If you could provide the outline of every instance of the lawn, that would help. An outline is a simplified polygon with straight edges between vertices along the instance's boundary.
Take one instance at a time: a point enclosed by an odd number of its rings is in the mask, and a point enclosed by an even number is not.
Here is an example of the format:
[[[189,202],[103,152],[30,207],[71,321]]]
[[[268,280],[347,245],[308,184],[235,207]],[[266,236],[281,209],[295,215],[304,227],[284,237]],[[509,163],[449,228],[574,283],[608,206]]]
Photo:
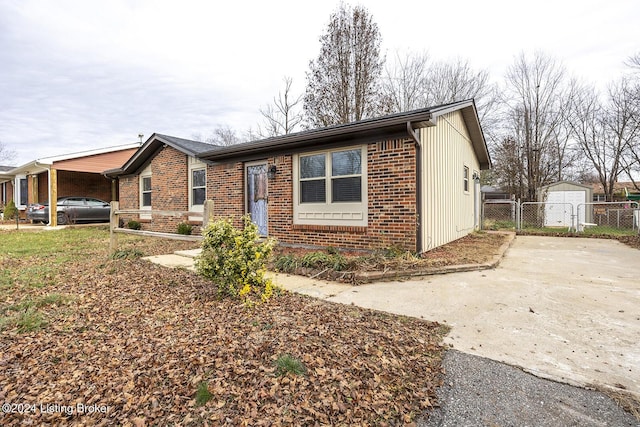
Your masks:
[[[235,301],[218,300],[211,284],[190,271],[165,269],[140,259],[140,255],[153,255],[194,247],[192,243],[120,235],[118,258],[108,256],[108,230],[98,227],[35,232],[0,231],[0,400],[14,406],[3,406],[2,425],[46,424],[101,425],[409,425],[436,404],[435,391],[441,380],[442,337],[448,328],[435,323],[325,302],[281,291],[268,302],[249,309]]]

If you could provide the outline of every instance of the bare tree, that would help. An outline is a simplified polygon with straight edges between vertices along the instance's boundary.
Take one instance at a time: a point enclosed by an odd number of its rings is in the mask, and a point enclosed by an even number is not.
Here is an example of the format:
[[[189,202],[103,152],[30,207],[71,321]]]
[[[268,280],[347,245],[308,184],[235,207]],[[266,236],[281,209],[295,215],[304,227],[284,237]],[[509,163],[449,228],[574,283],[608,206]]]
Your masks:
[[[629,95],[629,81],[625,76],[618,81],[613,83],[609,86],[607,103],[603,105],[600,100],[597,91],[592,87],[585,87],[572,104],[572,116],[571,125],[574,137],[580,145],[585,156],[589,159],[598,175],[598,181],[602,184],[607,200],[613,201],[614,185],[624,168],[625,160],[624,156],[637,140],[640,134],[640,124],[637,119],[638,107]]]
[[[507,107],[505,116],[506,134],[513,138],[519,144],[524,168],[524,175],[523,179],[526,184],[526,193],[522,196],[528,200],[536,200],[538,188],[550,183],[561,175],[561,158],[565,149],[566,139],[558,140],[564,117],[562,112],[566,105],[565,98],[568,94],[565,82],[565,69],[552,58],[540,52],[536,52],[530,60],[523,52],[518,56],[506,75],[505,103]]]
[[[209,137],[204,137],[199,133],[192,134],[191,138],[196,141],[204,142],[215,145],[222,146],[228,146],[236,144],[243,142],[243,140],[239,137],[234,129],[227,125],[217,125],[215,129],[212,132]]]
[[[637,53],[629,57],[626,62],[626,65],[638,72],[640,72],[640,52]]]
[[[298,107],[302,100],[302,95],[297,96],[293,96],[291,92],[292,78],[284,77],[284,90],[278,93],[278,97],[273,99],[273,104],[268,105],[264,108],[259,110],[264,118],[264,130],[259,128],[259,134],[263,137],[272,137],[291,133],[297,130],[301,123],[303,118],[302,114],[298,111]]]
[[[15,159],[16,155],[17,154],[13,151],[7,148],[5,144],[1,141],[0,142],[0,162],[2,163],[7,162],[11,162]]]
[[[384,60],[380,55],[381,38],[378,27],[367,10],[361,6],[352,7],[341,3],[337,11],[332,14],[325,34],[320,37],[321,49],[318,58],[310,62],[310,69],[307,73],[307,85],[304,98],[304,109],[308,127],[319,127],[351,122],[378,115],[385,111],[385,101],[380,88],[380,79],[383,68]]]
[[[427,52],[417,53],[413,53],[409,52],[402,57],[397,51],[393,63],[386,65],[382,88],[386,97],[389,101],[391,111],[396,112],[410,111],[415,109],[427,107],[426,91],[428,90],[427,83],[429,68],[429,57]]]
[[[383,82],[383,88],[386,98],[389,102],[391,110],[397,112],[454,102],[473,98],[477,105],[481,123],[485,134],[492,137],[498,122],[497,108],[499,97],[496,85],[490,82],[488,70],[475,71],[468,62],[459,58],[452,62],[439,62],[431,64],[427,53],[408,53],[404,56],[396,55],[395,61],[387,66]]]
[[[504,137],[491,146],[491,153],[494,160],[492,174],[496,183],[502,190],[514,195],[518,198],[522,198],[526,192],[526,183],[524,180],[525,163],[521,145],[514,137]]]

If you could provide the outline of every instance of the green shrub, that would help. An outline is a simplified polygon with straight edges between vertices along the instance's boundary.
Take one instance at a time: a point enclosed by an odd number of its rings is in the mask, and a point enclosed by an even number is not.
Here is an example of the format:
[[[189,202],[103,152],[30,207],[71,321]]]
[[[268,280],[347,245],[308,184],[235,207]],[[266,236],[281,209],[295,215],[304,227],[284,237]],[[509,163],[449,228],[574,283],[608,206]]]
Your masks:
[[[178,224],[177,228],[177,232],[178,234],[187,235],[191,235],[193,230],[193,226],[187,223],[183,222]]]
[[[305,254],[300,262],[303,267],[316,269],[329,268],[338,271],[344,270],[347,267],[348,263],[347,259],[339,253],[333,254],[318,251]]]
[[[280,272],[289,273],[294,272],[297,268],[299,266],[299,262],[297,257],[293,255],[282,255],[275,260],[274,265],[276,270]]]
[[[4,210],[3,217],[6,220],[14,219],[18,214],[18,210],[13,200],[12,200],[5,206]]]
[[[140,230],[141,228],[141,223],[135,220],[129,220],[127,224],[127,228],[134,230]]]
[[[247,304],[253,304],[256,300],[265,301],[273,295],[273,286],[270,279],[265,278],[267,262],[275,242],[271,240],[259,241],[258,227],[252,223],[249,216],[245,215],[243,219],[244,227],[241,231],[233,227],[231,219],[221,220],[216,221],[207,226],[203,233],[202,253],[196,260],[196,268],[200,274],[216,283],[219,297],[239,298]]]

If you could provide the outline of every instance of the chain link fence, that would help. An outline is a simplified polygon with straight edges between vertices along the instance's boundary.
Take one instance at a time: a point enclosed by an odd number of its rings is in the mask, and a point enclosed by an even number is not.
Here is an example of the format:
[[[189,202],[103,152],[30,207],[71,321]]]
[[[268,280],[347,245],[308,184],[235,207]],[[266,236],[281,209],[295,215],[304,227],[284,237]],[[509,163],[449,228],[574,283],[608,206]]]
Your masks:
[[[519,229],[561,228],[570,231],[575,229],[575,216],[574,207],[571,203],[549,202],[523,202],[520,207],[521,211]]]
[[[496,200],[494,201],[484,201],[482,209],[482,229],[487,230],[510,229],[517,229],[519,221],[519,209],[518,202],[505,200]]]
[[[579,222],[577,226],[578,231],[582,232],[588,229],[605,233],[613,231],[635,231],[639,230],[640,222],[640,205],[638,202],[626,201],[621,202],[599,202],[580,204],[577,207]]]
[[[523,202],[500,200],[484,202],[482,206],[482,229],[487,230],[509,229],[522,230],[539,230],[598,233],[607,234],[633,234],[640,233],[640,204],[634,201],[614,202],[598,202],[577,204],[552,202]]]

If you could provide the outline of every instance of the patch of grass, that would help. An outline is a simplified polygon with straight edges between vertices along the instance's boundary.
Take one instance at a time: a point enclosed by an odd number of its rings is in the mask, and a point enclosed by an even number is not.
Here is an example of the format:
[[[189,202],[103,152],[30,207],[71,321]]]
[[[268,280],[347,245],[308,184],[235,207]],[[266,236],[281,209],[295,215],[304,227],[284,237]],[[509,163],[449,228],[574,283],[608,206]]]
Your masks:
[[[275,363],[276,367],[275,376],[282,376],[288,373],[295,375],[302,375],[306,374],[306,369],[302,362],[298,359],[288,354],[283,354],[278,357]]]
[[[72,299],[68,296],[56,293],[52,293],[45,296],[35,301],[36,307],[42,307],[52,305],[65,305]]]
[[[213,398],[213,394],[210,393],[208,389],[208,384],[206,381],[202,381],[198,386],[195,396],[197,406],[202,406],[204,405]]]
[[[36,256],[40,258],[63,253],[66,255],[85,256],[93,250],[95,250],[97,241],[108,239],[108,231],[105,229],[93,228],[73,228],[69,229],[36,232],[15,230],[3,233],[2,242],[0,253],[6,255],[10,258],[19,258],[23,257]]]
[[[37,309],[53,305],[63,305],[68,303],[72,298],[61,294],[53,293],[34,299],[28,297],[16,304],[11,305],[0,310],[1,314],[6,315],[9,311],[14,313],[0,319],[0,330],[9,327],[16,327],[20,333],[38,330],[47,325],[46,316]]]
[[[30,308],[25,311],[19,313],[15,320],[15,325],[20,333],[24,333],[38,330],[44,327],[47,323],[43,315],[39,312],[32,308]]]
[[[638,234],[638,230],[633,230],[626,228],[619,228],[607,226],[598,226],[596,227],[587,227],[584,231],[584,235],[600,235],[623,236],[632,236]]]
[[[133,259],[142,257],[144,255],[143,252],[138,249],[134,248],[130,248],[128,249],[123,249],[115,251],[111,256],[112,259]]]

